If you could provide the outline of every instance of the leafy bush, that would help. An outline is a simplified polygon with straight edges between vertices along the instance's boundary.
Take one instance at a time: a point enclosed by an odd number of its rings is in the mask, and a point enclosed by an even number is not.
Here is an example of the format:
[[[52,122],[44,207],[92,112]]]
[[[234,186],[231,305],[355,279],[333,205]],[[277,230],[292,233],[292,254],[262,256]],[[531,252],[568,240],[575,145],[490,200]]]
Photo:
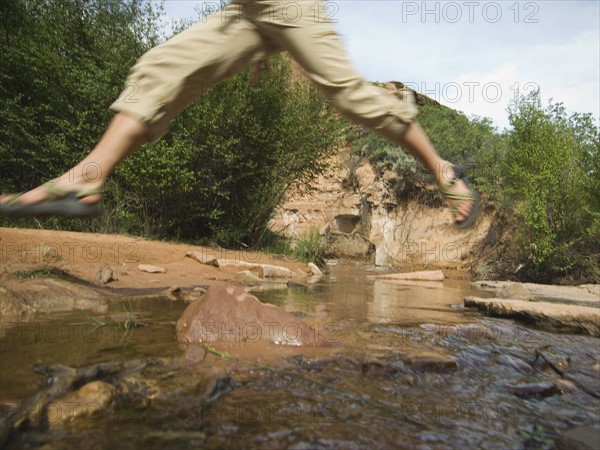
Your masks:
[[[524,265],[523,277],[533,281],[556,281],[561,278],[567,281],[600,281],[600,201],[600,142],[598,128],[590,114],[575,114],[568,116],[563,105],[559,103],[542,108],[539,91],[512,103],[509,109],[510,130],[503,134],[496,131],[488,119],[468,118],[462,114],[439,105],[421,105],[418,120],[440,154],[449,161],[466,163],[475,186],[502,211],[502,216],[511,215],[513,219],[511,225],[515,227],[514,239],[501,245],[514,247],[503,254],[515,258],[513,270],[519,264]],[[417,198],[421,201],[429,200],[421,186],[433,181],[421,165],[403,151],[374,133],[367,131],[362,133],[354,132],[356,138],[352,146],[354,155],[369,160],[380,172],[387,169],[396,171],[400,176],[395,191],[400,198]]]
[[[159,41],[158,12],[152,3],[142,0],[98,0],[90,1],[68,0],[11,0],[0,2],[0,124],[0,191],[5,192],[24,190],[55,177],[71,166],[92,148],[109,120],[110,114],[107,107],[119,93],[128,70],[141,53]]]
[[[140,205],[143,213],[153,221],[152,228],[161,236],[176,236],[183,239],[200,239],[209,237],[226,246],[245,245],[253,246],[259,243],[274,210],[287,190],[295,183],[307,184],[324,169],[327,157],[334,151],[342,131],[340,120],[326,110],[324,101],[307,82],[290,83],[290,63],[286,57],[280,56],[271,60],[269,73],[262,76],[260,86],[250,84],[250,70],[213,87],[175,121],[170,135],[155,144],[145,146],[117,169],[115,177],[129,191],[144,199]]]
[[[455,163],[462,163],[470,169],[469,175],[478,187],[490,196],[497,196],[501,167],[499,163],[505,156],[506,149],[504,137],[496,133],[489,119],[473,118],[469,119],[464,114],[437,104],[423,104],[420,109],[417,119],[438,152],[445,159]],[[367,159],[380,173],[386,170],[392,170],[400,174],[398,185],[394,187],[397,195],[401,198],[419,196],[422,200],[425,193],[422,188],[434,181],[423,166],[399,146],[393,144],[371,131],[365,131],[353,142],[353,153]]]
[[[515,197],[514,211],[518,224],[516,238],[520,256],[527,265],[527,276],[541,281],[571,275],[576,271],[581,271],[583,265],[589,268],[600,263],[600,222],[598,164],[600,141],[598,131],[590,114],[574,114],[568,117],[564,106],[558,102],[542,108],[539,91],[519,99],[511,105],[509,117],[512,127],[509,137],[509,150],[505,163],[506,194]]]
[[[307,81],[291,83],[289,59],[280,55],[271,61],[270,70],[256,87],[250,84],[250,70],[213,87],[173,123],[171,133],[159,142],[144,146],[118,168],[107,187],[104,203],[107,214],[104,219],[89,223],[76,220],[49,220],[46,225],[86,231],[124,231],[160,237],[215,240],[223,245],[255,245],[260,241],[272,212],[288,188],[295,183],[306,184],[324,169],[325,162],[342,135],[341,121],[327,109],[322,98]],[[110,118],[107,108],[121,90],[128,69],[143,52],[158,42],[160,35],[159,11],[153,2],[142,0],[16,0],[0,3],[1,19],[0,87],[0,158],[3,162],[0,190],[4,192],[24,190],[64,172],[90,150],[101,135]]]

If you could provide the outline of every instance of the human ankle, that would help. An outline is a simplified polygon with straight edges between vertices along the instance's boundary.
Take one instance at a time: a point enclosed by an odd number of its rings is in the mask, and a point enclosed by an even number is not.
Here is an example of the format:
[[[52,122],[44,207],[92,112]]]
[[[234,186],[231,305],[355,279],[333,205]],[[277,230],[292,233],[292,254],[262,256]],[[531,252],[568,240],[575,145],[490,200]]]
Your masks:
[[[61,181],[64,181],[74,185],[103,185],[105,182],[104,172],[100,164],[96,162],[88,162],[82,161],[60,177]]]

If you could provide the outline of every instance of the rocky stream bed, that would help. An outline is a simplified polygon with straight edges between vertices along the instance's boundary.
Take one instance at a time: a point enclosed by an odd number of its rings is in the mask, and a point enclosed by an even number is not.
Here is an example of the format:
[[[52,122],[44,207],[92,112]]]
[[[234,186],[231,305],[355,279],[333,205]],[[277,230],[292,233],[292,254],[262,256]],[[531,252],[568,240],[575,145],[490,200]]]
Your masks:
[[[597,448],[600,423],[600,357],[595,286],[582,287],[561,296],[583,308],[585,319],[562,312],[562,322],[543,313],[538,321],[533,314],[512,314],[513,320],[486,316],[468,302],[510,301],[509,296],[538,306],[550,299],[555,307],[560,298],[542,294],[543,287],[496,283],[472,284],[455,280],[378,279],[379,274],[362,267],[339,265],[319,279],[285,282],[265,281],[263,269],[243,268],[263,281],[217,280],[133,296],[69,279],[5,280],[0,296],[3,311],[0,336],[0,403],[1,411],[0,448],[199,448],[382,449],[513,448],[518,449]],[[570,320],[580,328],[560,328]]]

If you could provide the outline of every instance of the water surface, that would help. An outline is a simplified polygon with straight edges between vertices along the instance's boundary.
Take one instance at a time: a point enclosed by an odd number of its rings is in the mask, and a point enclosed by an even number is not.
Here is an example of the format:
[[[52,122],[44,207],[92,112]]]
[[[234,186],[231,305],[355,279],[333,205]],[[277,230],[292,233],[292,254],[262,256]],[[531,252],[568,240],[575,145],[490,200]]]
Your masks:
[[[598,372],[592,368],[600,359],[597,338],[547,333],[505,320],[489,319],[462,307],[464,296],[482,293],[461,282],[407,284],[369,279],[367,271],[343,267],[332,270],[332,277],[308,287],[255,292],[260,299],[299,314],[334,343],[326,349],[298,349],[259,360],[238,355],[237,359],[223,359],[210,354],[201,365],[223,368],[234,380],[234,389],[211,402],[197,400],[199,374],[189,370],[172,371],[154,366],[139,376],[156,383],[163,394],[147,402],[124,404],[101,419],[50,430],[25,432],[10,441],[8,448],[125,448],[288,448],[297,449],[426,448],[549,448],[562,429],[577,425],[599,425],[600,401],[588,393],[598,391]],[[187,305],[182,302],[148,299],[112,303],[108,313],[101,316],[82,312],[42,317],[40,321],[16,325],[4,332],[0,352],[0,398],[4,412],[43,388],[43,379],[31,371],[34,363],[80,366],[106,361],[179,356],[181,352],[175,336],[175,323]],[[569,393],[541,398],[521,398],[507,391],[505,384],[552,383],[561,377],[538,357],[540,353],[584,386]],[[455,369],[419,370],[407,363],[407,357],[425,352],[455,358],[459,366]],[[462,323],[462,334],[454,331]]]

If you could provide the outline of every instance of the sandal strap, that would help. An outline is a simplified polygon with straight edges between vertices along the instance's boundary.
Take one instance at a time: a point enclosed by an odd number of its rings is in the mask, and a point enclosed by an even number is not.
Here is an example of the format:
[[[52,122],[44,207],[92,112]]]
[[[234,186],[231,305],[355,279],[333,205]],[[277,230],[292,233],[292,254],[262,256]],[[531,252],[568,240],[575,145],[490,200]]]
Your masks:
[[[98,187],[94,188],[90,188],[79,191],[75,193],[77,198],[82,198],[97,194],[102,194],[103,192],[103,187]]]
[[[103,193],[103,187],[99,187],[84,189],[79,191],[75,191],[56,186],[55,183],[57,179],[54,179],[49,181],[43,185],[45,192],[47,196],[47,201],[53,201],[64,198],[71,193],[74,193],[76,198],[84,198],[90,196],[90,195],[101,194]]]
[[[451,193],[447,192],[449,193],[444,193],[444,196],[449,199],[458,203],[454,204],[450,207],[451,211],[456,214],[460,211],[460,209],[466,202],[475,201],[475,196],[471,194],[465,194]]]
[[[15,205],[15,204],[19,203],[20,196],[21,197],[24,193],[25,192],[21,192],[22,193],[7,194],[11,196],[10,197],[7,201],[3,202],[2,205],[9,206]]]
[[[465,177],[465,168],[461,165],[451,165],[453,173],[452,177],[445,186],[441,186],[440,190],[445,198],[458,203],[451,206],[450,209],[454,214],[458,213],[465,202],[474,201],[476,198],[472,191],[468,193],[455,193],[450,191],[449,188],[453,187],[460,179],[466,182]]]
[[[476,197],[471,193],[455,193],[448,191],[442,190],[442,194],[447,198],[451,200],[464,201],[472,200]]]

